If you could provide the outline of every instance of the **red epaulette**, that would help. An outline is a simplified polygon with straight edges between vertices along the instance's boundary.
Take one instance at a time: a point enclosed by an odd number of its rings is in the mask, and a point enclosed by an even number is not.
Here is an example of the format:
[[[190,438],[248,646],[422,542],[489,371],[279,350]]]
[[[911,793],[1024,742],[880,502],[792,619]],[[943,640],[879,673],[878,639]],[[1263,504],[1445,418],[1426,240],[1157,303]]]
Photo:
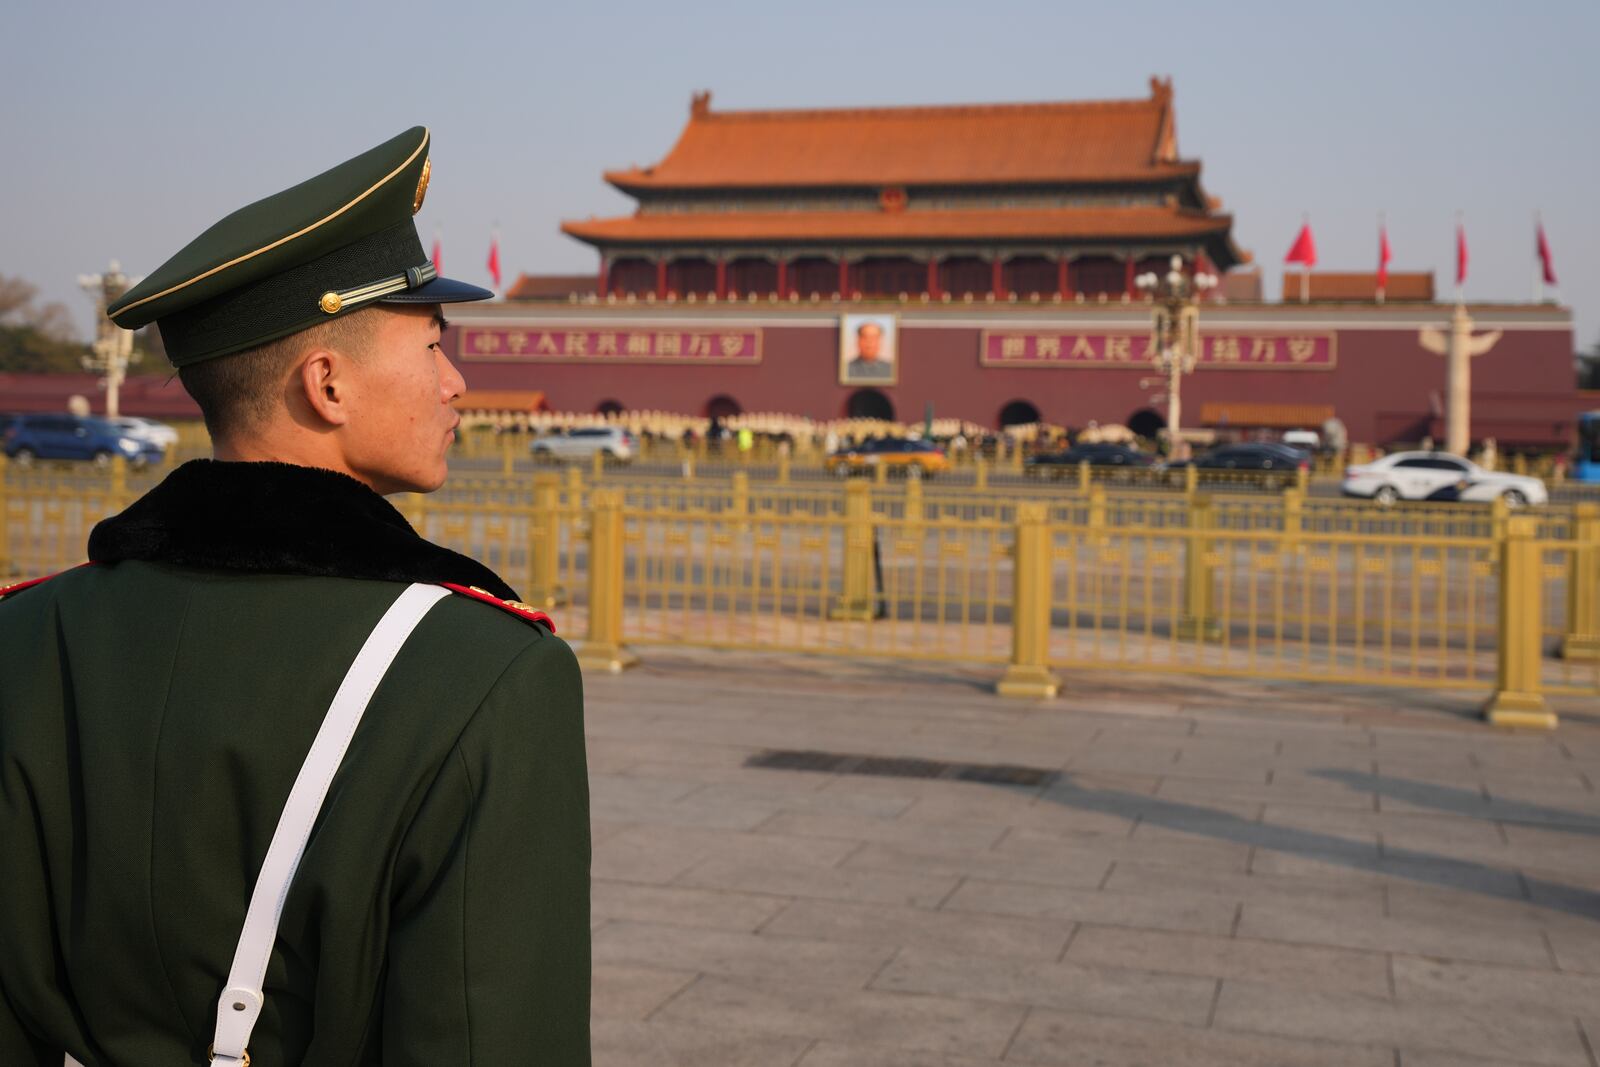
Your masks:
[[[39,585],[68,572],[64,570],[51,574],[6,585],[0,585],[0,601],[14,594],[35,586]],[[91,563],[85,563],[77,566],[87,566]],[[67,570],[74,570],[79,568],[74,567]]]
[[[500,598],[479,587],[445,582],[439,584],[456,594],[488,604],[514,615],[524,621],[546,627],[552,635],[557,632],[553,621],[546,613],[520,601]]]

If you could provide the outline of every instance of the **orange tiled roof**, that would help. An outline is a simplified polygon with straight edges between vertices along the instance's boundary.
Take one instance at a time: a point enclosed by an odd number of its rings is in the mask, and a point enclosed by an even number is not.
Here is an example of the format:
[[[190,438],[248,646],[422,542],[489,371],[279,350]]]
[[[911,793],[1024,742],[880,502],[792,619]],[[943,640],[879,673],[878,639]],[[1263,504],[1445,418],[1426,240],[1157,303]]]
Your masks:
[[[668,156],[654,166],[606,172],[606,179],[623,190],[780,186],[862,186],[1087,181],[1132,181],[1198,174],[1199,164],[1178,160],[1170,80],[1151,79],[1151,96],[1145,99],[1078,102],[813,110],[711,111],[709,93],[695,96],[690,119]]]
[[[1202,404],[1200,422],[1204,426],[1262,427],[1285,428],[1314,428],[1333,417],[1336,409],[1331,405],[1315,404],[1284,404],[1253,402],[1206,402]]]
[[[1206,215],[1176,207],[1146,206],[1142,207],[902,211],[728,213],[650,214],[562,223],[562,231],[581,240],[598,243],[633,242],[891,240],[1184,238],[1229,233],[1231,216]]]
[[[467,390],[453,403],[457,409],[469,411],[538,412],[546,409],[546,393],[539,391],[494,390]]]
[[[596,293],[598,284],[596,275],[592,273],[579,275],[533,275],[522,272],[505,295],[508,300],[563,298],[575,293],[581,296]]]
[[[1372,302],[1376,299],[1377,280],[1375,272],[1313,272],[1307,278],[1308,299],[1314,301]],[[1432,302],[1435,297],[1433,272],[1390,272],[1385,293],[1385,301],[1417,301]],[[1287,268],[1282,277],[1284,302],[1296,302],[1300,300],[1301,273]]]

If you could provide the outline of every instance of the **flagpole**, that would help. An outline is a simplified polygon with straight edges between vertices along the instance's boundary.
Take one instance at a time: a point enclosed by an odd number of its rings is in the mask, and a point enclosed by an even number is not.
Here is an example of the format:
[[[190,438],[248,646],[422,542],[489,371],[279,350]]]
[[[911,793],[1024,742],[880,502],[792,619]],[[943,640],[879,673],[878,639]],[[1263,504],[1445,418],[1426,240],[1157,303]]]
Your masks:
[[[1464,305],[1464,274],[1461,253],[1461,249],[1463,238],[1464,213],[1458,209],[1456,216],[1457,225],[1456,242],[1456,257],[1457,261],[1456,280],[1456,302],[1458,306]]]
[[[1376,292],[1376,303],[1381,305],[1385,302],[1387,274],[1387,264],[1384,257],[1384,243],[1386,235],[1386,212],[1380,211],[1379,283]]]
[[[1301,285],[1301,300],[1302,304],[1308,303],[1308,284],[1310,264],[1302,260]],[[1304,212],[1302,220],[1303,227],[1309,227],[1309,212]]]
[[[1539,244],[1539,237],[1542,232],[1542,219],[1541,214],[1536,208],[1535,213],[1536,252],[1534,262],[1534,300],[1536,304],[1543,303],[1545,297],[1541,250]]]

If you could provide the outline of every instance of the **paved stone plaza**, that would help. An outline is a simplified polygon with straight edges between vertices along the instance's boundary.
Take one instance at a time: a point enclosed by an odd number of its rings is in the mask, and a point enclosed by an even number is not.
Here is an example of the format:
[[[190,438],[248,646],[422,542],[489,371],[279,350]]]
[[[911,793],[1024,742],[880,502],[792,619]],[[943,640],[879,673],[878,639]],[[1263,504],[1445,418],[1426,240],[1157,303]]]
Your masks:
[[[1471,717],[1478,696],[1108,674],[1068,678],[1070,694],[1043,704],[1009,702],[989,694],[989,669],[651,648],[635,672],[586,679],[594,819],[595,1063],[609,1067],[974,1067],[985,1064],[1454,1067],[1506,1064],[1597,1065],[1600,1012],[1600,709],[1575,702],[1554,736],[1495,733]],[[748,766],[771,749],[823,766],[834,756],[891,757],[821,772]]]

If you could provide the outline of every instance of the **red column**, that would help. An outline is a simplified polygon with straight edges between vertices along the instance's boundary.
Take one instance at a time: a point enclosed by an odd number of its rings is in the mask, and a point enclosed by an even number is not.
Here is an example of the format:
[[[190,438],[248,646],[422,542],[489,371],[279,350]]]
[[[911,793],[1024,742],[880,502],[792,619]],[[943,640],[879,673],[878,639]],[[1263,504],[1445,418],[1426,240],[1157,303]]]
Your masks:
[[[996,300],[1005,299],[1003,280],[1003,261],[997,257],[992,260],[991,270],[992,276],[992,291]]]
[[[941,297],[939,279],[939,259],[931,256],[928,263],[927,282],[927,290],[931,298],[937,299]]]
[[[1130,299],[1134,298],[1136,289],[1135,282],[1135,263],[1134,258],[1130,257],[1125,259],[1125,295]]]
[[[609,292],[609,265],[607,257],[602,253],[599,264],[597,286],[597,294],[603,299]]]
[[[658,299],[666,299],[668,292],[668,264],[665,258],[657,259],[656,280],[656,295]]]
[[[786,299],[788,295],[788,263],[787,259],[780,257],[777,264],[777,295],[779,299]]]
[[[847,260],[842,255],[839,261],[839,274],[838,287],[841,298],[849,298],[849,265]]]
[[[1063,300],[1070,299],[1072,295],[1068,258],[1064,255],[1058,259],[1058,292]]]
[[[719,255],[716,266],[716,295],[719,300],[726,299],[727,295],[727,265],[724,257]]]

